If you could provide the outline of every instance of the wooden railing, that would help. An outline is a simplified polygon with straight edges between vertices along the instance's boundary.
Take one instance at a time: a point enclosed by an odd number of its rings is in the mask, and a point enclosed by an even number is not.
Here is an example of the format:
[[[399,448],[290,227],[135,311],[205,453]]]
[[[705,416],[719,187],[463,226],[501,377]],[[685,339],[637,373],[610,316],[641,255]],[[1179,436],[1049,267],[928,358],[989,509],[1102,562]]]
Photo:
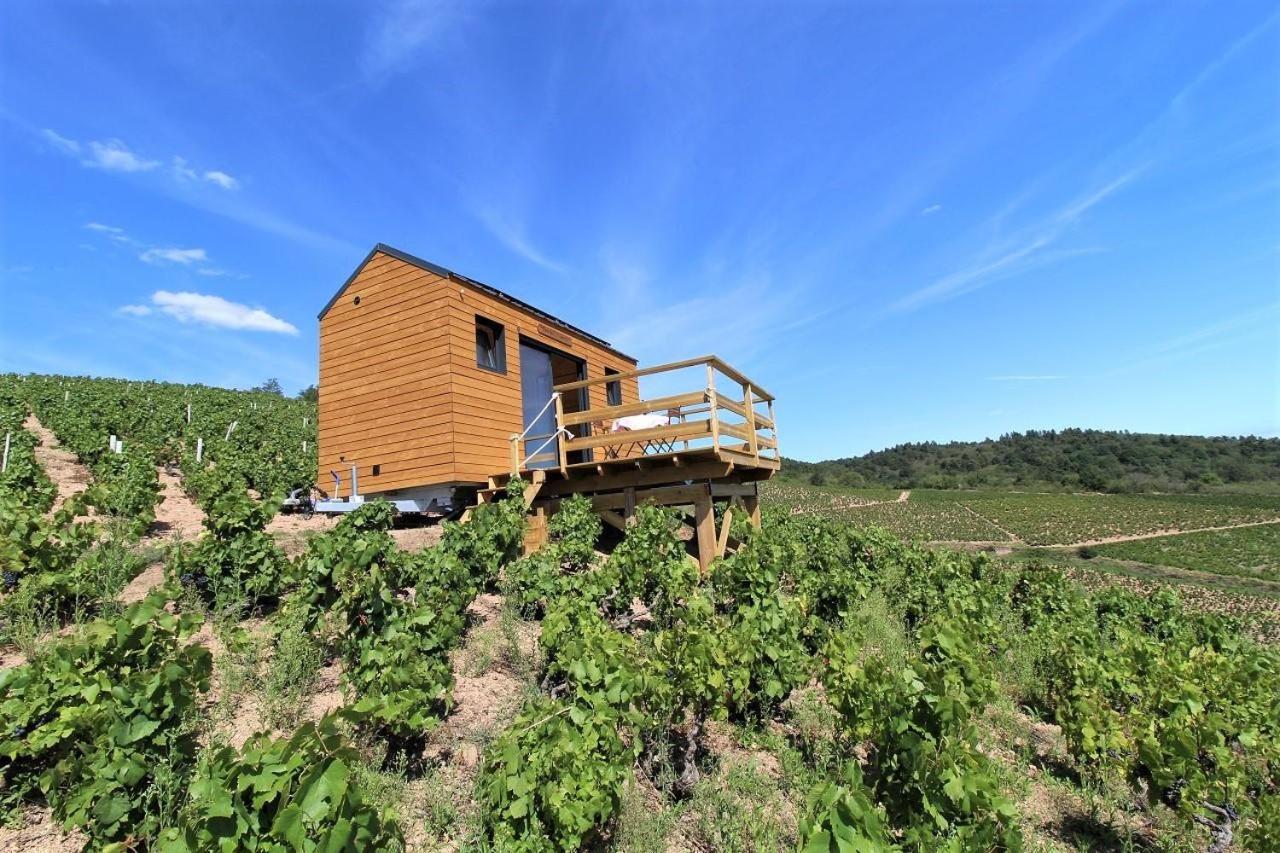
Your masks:
[[[557,431],[563,437],[558,443],[559,466],[563,471],[571,464],[570,455],[578,451],[598,451],[606,460],[710,448],[722,458],[742,464],[771,467],[780,464],[773,395],[714,355],[707,356],[562,384],[553,388]],[[563,403],[564,394],[600,385],[670,373],[665,379],[677,388],[697,384],[701,387],[621,405],[566,412]],[[658,415],[661,420],[654,426],[614,431],[618,420],[642,415]]]

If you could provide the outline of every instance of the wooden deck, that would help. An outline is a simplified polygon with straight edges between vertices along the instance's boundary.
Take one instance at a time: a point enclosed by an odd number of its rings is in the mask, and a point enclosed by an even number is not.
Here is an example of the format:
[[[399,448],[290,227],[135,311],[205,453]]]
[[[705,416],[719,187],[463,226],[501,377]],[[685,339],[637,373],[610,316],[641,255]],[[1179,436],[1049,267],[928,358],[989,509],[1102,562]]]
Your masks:
[[[510,436],[510,471],[493,475],[479,499],[490,500],[516,473],[529,484],[524,498],[533,515],[527,549],[536,549],[545,539],[545,522],[563,497],[574,494],[587,495],[605,522],[625,530],[637,506],[646,503],[685,508],[695,532],[699,564],[703,569],[734,544],[728,532],[735,512],[744,513],[759,526],[758,482],[769,478],[781,467],[773,396],[714,355],[554,386],[557,440],[520,458],[526,435]],[[632,381],[645,376],[660,379],[671,393],[636,402],[565,413],[560,396],[610,382]],[[726,504],[720,530],[715,530],[714,503]],[[588,456],[586,461],[569,461],[576,456]]]

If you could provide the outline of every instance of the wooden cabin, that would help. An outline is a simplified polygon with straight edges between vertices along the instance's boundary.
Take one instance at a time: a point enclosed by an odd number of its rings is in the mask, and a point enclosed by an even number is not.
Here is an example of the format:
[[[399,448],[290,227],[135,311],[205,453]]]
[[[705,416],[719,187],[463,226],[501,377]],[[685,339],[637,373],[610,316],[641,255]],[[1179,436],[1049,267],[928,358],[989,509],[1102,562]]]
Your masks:
[[[588,493],[607,522],[624,525],[637,502],[692,506],[703,564],[728,545],[728,524],[717,534],[711,510],[713,500],[731,502],[758,520],[756,482],[772,475],[780,463],[771,395],[713,355],[645,368],[604,340],[497,289],[381,243],[371,251],[319,314],[319,485],[332,496],[381,496],[444,512],[492,497],[514,473],[531,483],[525,501],[533,513],[533,542],[561,496]],[[663,385],[661,394],[645,401],[640,395],[640,378]]]

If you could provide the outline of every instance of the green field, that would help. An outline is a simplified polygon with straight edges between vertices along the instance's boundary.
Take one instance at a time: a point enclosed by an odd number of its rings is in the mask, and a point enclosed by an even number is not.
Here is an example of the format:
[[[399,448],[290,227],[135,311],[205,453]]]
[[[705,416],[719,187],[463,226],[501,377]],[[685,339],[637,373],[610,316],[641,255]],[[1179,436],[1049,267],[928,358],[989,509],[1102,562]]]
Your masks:
[[[1275,581],[1280,581],[1280,524],[1145,539],[1101,546],[1095,549],[1099,555],[1124,560]]]
[[[1207,495],[1139,495],[1032,493],[997,491],[912,490],[906,503],[871,503],[877,500],[892,500],[897,494],[886,490],[843,490],[791,484],[766,484],[762,492],[765,502],[856,524],[881,526],[906,539],[943,542],[1008,542],[1033,546],[1072,545],[1120,537],[1280,520],[1280,497],[1269,495],[1223,494]]]
[[[891,490],[859,490],[767,483],[761,488],[764,503],[793,513],[812,514],[859,526],[877,526],[907,540],[1009,549],[1013,558],[1066,563],[1097,572],[1131,574],[1218,589],[1226,587],[1246,595],[1274,598],[1280,577],[1280,496],[1253,494],[1176,495],[1125,495],[946,490],[912,490],[904,502]],[[1273,521],[1277,524],[1155,536],[1151,534]],[[1094,559],[1080,560],[1074,549],[1089,543]],[[1106,541],[1124,537],[1148,537],[1124,541]]]

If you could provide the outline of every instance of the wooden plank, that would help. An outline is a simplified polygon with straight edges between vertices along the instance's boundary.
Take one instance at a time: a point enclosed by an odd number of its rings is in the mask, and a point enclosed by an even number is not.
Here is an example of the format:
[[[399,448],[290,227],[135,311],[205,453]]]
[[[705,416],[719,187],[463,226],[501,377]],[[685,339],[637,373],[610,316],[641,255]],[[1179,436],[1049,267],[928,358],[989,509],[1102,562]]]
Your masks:
[[[758,487],[753,486],[754,491],[753,494],[743,497],[743,504],[753,527],[758,531],[761,527],[761,521],[760,504],[758,494]]]
[[[751,385],[759,397],[765,400],[772,401],[774,397],[754,383],[743,374],[738,371],[716,356],[713,355],[708,357],[712,365],[723,374],[743,386]]]
[[[749,448],[750,442],[750,433],[741,425],[724,423],[720,423],[719,428],[721,432],[739,439]],[[753,455],[748,451],[748,455]]]
[[[751,448],[751,455],[758,456],[759,449],[754,407],[752,403],[753,397],[753,390],[751,385],[747,384],[744,388],[744,399],[743,408],[745,409],[747,422],[746,427],[749,437]]]
[[[704,486],[703,492],[694,500],[695,529],[698,551],[699,568],[704,574],[710,566],[716,555],[715,550],[717,546],[712,498],[708,487]]]
[[[705,421],[696,421],[688,423],[594,436],[565,442],[568,450],[575,450],[628,444],[634,442],[643,442],[658,439],[673,440],[707,434],[711,422]]]
[[[562,473],[566,470],[567,464],[567,450],[566,446],[567,442],[562,434],[557,441],[556,446],[558,450],[558,465]],[[555,424],[562,424],[565,416],[562,396],[558,394],[554,394],[555,418]]]
[[[718,403],[719,407],[727,410],[745,419],[748,419],[747,410],[733,399],[723,396],[718,396]]]
[[[757,494],[757,488],[754,484],[742,483],[721,483],[713,482],[711,485],[713,497],[740,497]]]
[[[729,539],[733,514],[732,506],[725,508],[721,523],[721,527],[716,547],[716,556],[723,558]]]
[[[613,420],[622,417],[658,411],[663,412],[673,408],[680,408],[705,402],[705,392],[700,391],[684,394],[655,398],[617,406],[604,406],[586,411],[566,414],[561,425],[568,426],[596,421]]]
[[[591,378],[555,387],[553,390],[560,391],[567,391],[599,384],[609,381],[632,379],[659,373],[683,369],[707,363],[714,356],[705,356],[639,369],[634,369],[606,377]]]
[[[686,480],[710,479],[726,477],[734,470],[731,464],[715,460],[687,464],[681,467],[667,467],[643,471],[629,470],[577,477],[571,476],[567,479],[548,482],[543,489],[543,495],[556,496],[577,493],[588,493],[635,487],[680,483]]]
[[[722,446],[719,450],[720,455],[727,460],[741,466],[752,466],[769,469],[776,470],[780,467],[778,461],[762,457],[753,457],[749,453],[732,450]]]
[[[616,493],[599,495],[591,497],[593,508],[627,511],[629,492],[632,505],[631,513],[634,513],[634,506],[652,503],[661,506],[688,504],[692,503],[701,495],[705,493],[706,484],[690,485],[679,485],[637,490],[632,487]]]
[[[613,527],[625,533],[629,529],[626,520],[616,512],[608,509],[596,510],[603,521]]]

